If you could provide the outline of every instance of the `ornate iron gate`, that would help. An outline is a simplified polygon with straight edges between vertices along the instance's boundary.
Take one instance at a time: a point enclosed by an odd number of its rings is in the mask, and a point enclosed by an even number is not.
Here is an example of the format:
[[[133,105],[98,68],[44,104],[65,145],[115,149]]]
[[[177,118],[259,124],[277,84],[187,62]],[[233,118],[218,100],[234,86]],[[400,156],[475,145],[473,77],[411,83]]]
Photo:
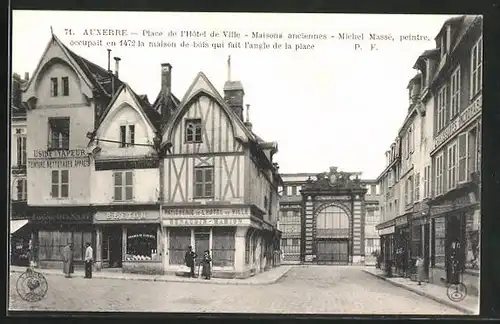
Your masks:
[[[316,244],[316,260],[318,264],[338,264],[347,265],[349,262],[349,240],[343,239],[317,239]]]

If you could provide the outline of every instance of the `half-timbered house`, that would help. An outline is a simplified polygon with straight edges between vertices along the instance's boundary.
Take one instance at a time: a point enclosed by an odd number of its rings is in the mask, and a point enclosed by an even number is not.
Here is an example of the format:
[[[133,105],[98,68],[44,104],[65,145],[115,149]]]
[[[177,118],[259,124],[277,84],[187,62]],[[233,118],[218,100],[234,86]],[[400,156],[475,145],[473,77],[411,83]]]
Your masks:
[[[276,228],[278,208],[278,187],[281,183],[277,165],[273,161],[273,156],[277,151],[277,144],[265,142],[253,133],[251,123],[243,120],[243,88],[239,81],[228,81],[224,86],[224,99],[201,71],[196,77],[163,131],[162,146],[168,152],[163,159],[163,208],[162,223],[165,229],[166,272],[183,272],[185,251],[191,245],[200,258],[205,250],[211,250],[214,277],[247,277],[276,265],[274,254],[279,245],[279,233]]]

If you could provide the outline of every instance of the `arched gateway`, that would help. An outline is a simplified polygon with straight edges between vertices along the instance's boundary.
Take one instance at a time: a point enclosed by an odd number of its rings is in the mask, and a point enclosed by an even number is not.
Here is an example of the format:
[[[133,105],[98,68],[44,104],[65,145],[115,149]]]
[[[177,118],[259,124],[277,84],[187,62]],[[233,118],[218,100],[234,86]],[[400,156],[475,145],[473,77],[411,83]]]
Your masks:
[[[363,263],[364,259],[364,197],[367,190],[361,187],[360,179],[351,179],[354,173],[338,172],[336,168],[332,166],[329,173],[318,174],[316,180],[309,179],[301,191],[303,204],[301,257],[302,262],[306,263],[329,264],[344,264]]]

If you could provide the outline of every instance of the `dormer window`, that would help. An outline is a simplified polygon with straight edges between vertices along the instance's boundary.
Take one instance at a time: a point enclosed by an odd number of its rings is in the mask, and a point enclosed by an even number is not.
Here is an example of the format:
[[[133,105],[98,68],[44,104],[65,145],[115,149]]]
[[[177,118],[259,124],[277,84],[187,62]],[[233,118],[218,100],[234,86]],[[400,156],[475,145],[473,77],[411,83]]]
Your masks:
[[[69,78],[67,77],[62,77],[61,80],[62,88],[60,93],[59,90],[59,79],[56,77],[52,77],[50,80],[50,85],[51,97],[56,97],[62,94],[62,96],[69,96]]]
[[[135,143],[135,125],[121,125],[120,128],[120,146],[121,148],[133,146]]]
[[[186,119],[185,130],[185,142],[188,143],[201,143],[202,141],[202,128],[201,119],[188,119],[187,121]]]

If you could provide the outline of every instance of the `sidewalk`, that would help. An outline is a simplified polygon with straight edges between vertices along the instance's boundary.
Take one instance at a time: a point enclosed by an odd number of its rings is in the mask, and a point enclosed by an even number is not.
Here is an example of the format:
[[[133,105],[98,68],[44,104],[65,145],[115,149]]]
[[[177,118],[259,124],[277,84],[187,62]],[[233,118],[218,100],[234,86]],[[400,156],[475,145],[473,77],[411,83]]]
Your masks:
[[[94,271],[92,275],[93,279],[104,279],[127,280],[147,281],[166,282],[178,282],[195,283],[210,284],[233,285],[265,285],[274,284],[290,270],[292,266],[282,266],[284,265],[278,267],[246,279],[228,279],[212,278],[211,280],[207,280],[195,278],[187,278],[175,276],[150,275],[144,274],[137,274],[116,272],[98,271]],[[35,269],[45,275],[64,276],[61,269]],[[10,266],[10,273],[21,273],[26,271],[26,267],[14,266]],[[72,277],[84,277],[84,271],[75,271]]]
[[[479,300],[477,296],[467,295],[464,300],[457,302],[450,300],[447,295],[447,288],[437,285],[427,283],[423,283],[420,287],[418,283],[407,278],[388,278],[384,276],[383,271],[374,267],[366,267],[363,271],[378,278],[386,281],[396,286],[410,291],[433,300],[437,302],[456,309],[471,315],[479,315]]]

